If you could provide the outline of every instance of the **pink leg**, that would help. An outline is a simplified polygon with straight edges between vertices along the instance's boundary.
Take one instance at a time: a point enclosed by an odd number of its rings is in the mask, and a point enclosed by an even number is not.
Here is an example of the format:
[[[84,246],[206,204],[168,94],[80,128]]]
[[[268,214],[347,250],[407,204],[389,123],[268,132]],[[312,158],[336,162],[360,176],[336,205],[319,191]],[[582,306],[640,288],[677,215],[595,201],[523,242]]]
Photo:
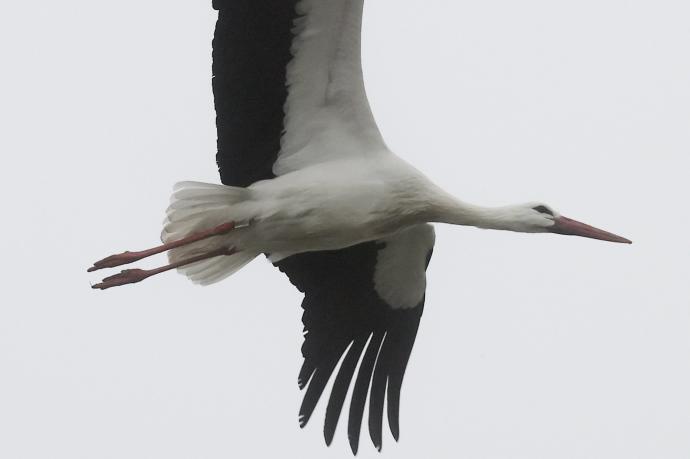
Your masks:
[[[134,252],[127,251],[123,253],[107,257],[95,263],[87,272],[91,272],[106,268],[111,268],[127,264],[179,247],[193,243],[211,237],[226,234],[236,228],[234,222],[230,222],[218,226],[209,230],[198,232],[179,240],[170,242],[144,251]]]
[[[126,285],[140,282],[152,276],[187,265],[208,259],[220,256],[228,256],[237,252],[234,248],[222,248],[213,251],[163,266],[159,268],[149,270],[135,269],[131,269],[125,270],[116,275],[105,278],[101,283],[92,286],[93,289],[105,290],[114,287]]]

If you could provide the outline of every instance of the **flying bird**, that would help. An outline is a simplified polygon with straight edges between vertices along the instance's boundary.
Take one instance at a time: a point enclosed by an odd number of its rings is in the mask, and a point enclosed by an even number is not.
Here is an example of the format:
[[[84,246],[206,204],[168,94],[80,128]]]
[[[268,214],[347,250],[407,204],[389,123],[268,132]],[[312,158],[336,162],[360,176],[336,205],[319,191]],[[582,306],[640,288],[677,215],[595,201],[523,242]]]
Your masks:
[[[92,286],[102,290],[137,282],[174,268],[197,284],[206,285],[223,280],[263,253],[303,292],[304,325],[303,364],[298,377],[299,388],[306,390],[299,414],[300,425],[306,426],[331,377],[335,379],[327,400],[324,433],[326,443],[330,445],[351,388],[347,429],[351,449],[356,455],[367,399],[369,403],[368,428],[373,444],[381,450],[385,400],[390,431],[398,441],[401,387],[424,307],[427,269],[435,242],[433,222],[517,232],[573,235],[626,244],[630,240],[565,217],[546,204],[532,203],[485,208],[456,199],[388,149],[375,122],[367,100],[361,64],[361,31],[364,0],[213,0],[218,16],[213,43],[213,88],[217,121],[217,160],[222,184],[182,182],[175,185],[161,237],[163,244],[148,250],[116,254],[95,263],[88,271],[121,266],[167,251],[169,264],[153,270],[127,269]]]

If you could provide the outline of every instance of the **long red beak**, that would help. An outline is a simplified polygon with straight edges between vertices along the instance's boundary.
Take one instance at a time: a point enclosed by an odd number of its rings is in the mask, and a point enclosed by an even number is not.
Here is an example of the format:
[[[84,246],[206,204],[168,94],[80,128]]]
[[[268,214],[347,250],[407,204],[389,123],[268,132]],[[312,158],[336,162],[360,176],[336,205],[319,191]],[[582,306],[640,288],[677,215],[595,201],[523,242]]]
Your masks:
[[[632,241],[609,232],[599,229],[578,221],[562,216],[555,219],[555,225],[549,229],[551,232],[559,234],[579,236],[584,237],[613,242],[631,244]]]

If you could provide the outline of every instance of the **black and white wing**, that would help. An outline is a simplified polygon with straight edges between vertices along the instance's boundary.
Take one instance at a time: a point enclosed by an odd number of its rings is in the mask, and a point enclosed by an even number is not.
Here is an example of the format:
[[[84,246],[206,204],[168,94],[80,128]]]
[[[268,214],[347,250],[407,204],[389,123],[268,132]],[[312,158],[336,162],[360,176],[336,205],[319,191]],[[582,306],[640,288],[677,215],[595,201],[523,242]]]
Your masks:
[[[217,160],[223,182],[237,186],[246,186],[256,181],[287,173],[315,163],[338,159],[344,152],[337,148],[341,140],[356,141],[360,149],[349,148],[346,154],[384,154],[387,150],[372,115],[365,91],[361,63],[360,43],[363,0],[214,0],[214,6],[219,12],[214,41],[213,85],[217,115],[218,143]]]
[[[213,0],[219,14],[213,45],[213,78],[218,134],[218,164],[223,184],[243,186],[347,154],[386,154],[385,146],[374,121],[365,93],[360,60],[360,36],[363,0]],[[336,380],[328,400],[325,428],[326,443],[331,443],[350,385],[354,388],[349,408],[348,431],[351,447],[356,453],[367,397],[369,401],[369,430],[375,446],[381,447],[384,404],[386,397],[389,425],[396,440],[399,434],[399,406],[401,385],[423,310],[425,287],[425,270],[433,247],[434,235],[432,226],[420,224],[390,238],[336,251],[297,254],[276,264],[305,295],[303,303],[305,334],[303,353],[305,359],[298,382],[306,392],[300,413],[301,426],[307,423],[332,374]],[[362,149],[344,153],[337,148],[339,135],[356,140]]]
[[[349,410],[348,437],[353,453],[357,452],[367,396],[369,400],[368,426],[371,438],[377,449],[381,449],[384,401],[387,396],[388,423],[395,439],[399,439],[399,412],[401,387],[424,307],[425,271],[431,256],[434,240],[433,226],[419,225],[385,240],[366,243],[343,250],[302,254],[291,257],[279,263],[279,267],[305,295],[302,305],[305,336],[302,352],[305,360],[298,378],[300,388],[307,388],[300,411],[300,422],[303,427],[309,420],[329,380],[335,374],[334,384],[328,400],[324,430],[326,443],[331,444],[350,385],[354,382]]]

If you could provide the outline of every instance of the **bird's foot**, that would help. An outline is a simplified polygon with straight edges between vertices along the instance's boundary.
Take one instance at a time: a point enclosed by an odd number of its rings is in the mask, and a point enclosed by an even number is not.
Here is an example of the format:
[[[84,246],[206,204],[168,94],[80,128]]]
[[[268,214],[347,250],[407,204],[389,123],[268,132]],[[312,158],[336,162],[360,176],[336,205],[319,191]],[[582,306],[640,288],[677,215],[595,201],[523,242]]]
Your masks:
[[[107,277],[101,282],[92,286],[93,289],[105,290],[111,288],[140,282],[152,276],[171,270],[209,259],[221,256],[230,256],[238,252],[233,247],[222,247],[221,248],[174,262],[158,268],[148,270],[136,269],[127,269],[116,275]]]
[[[118,254],[109,256],[94,263],[93,266],[88,269],[88,272],[93,272],[101,269],[112,268],[135,262],[149,256],[146,251],[138,252],[133,252],[128,251]]]
[[[105,290],[114,287],[137,283],[142,281],[154,274],[152,271],[137,269],[127,269],[129,270],[124,270],[120,273],[106,278],[101,282],[92,286],[93,289]]]
[[[208,230],[195,233],[188,236],[182,239],[168,242],[160,246],[146,250],[135,252],[128,251],[118,254],[109,256],[94,263],[87,271],[92,272],[102,269],[116,267],[132,263],[151,256],[176,248],[206,239],[214,236],[218,236],[226,234],[234,230],[236,226],[234,222],[227,222]]]

